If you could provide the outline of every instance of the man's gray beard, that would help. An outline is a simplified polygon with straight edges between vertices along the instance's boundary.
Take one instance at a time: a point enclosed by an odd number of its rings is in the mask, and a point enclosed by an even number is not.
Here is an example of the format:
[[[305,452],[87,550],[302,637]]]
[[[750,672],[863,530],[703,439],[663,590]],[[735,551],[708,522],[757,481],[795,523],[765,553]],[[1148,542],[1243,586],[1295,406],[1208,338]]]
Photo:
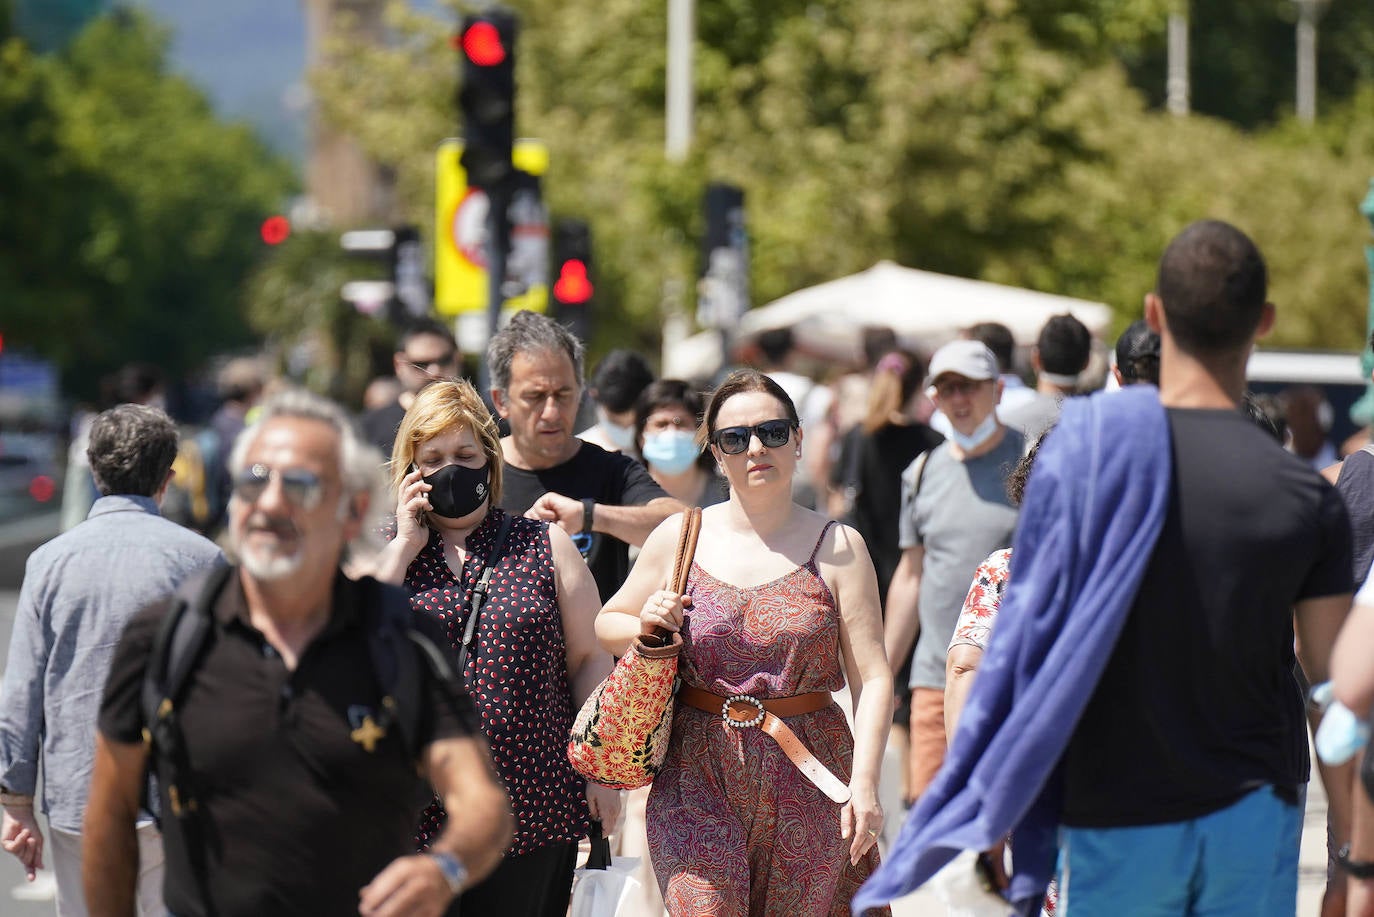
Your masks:
[[[255,579],[263,581],[279,581],[296,573],[300,569],[302,557],[299,552],[289,555],[273,555],[264,557],[258,552],[250,550],[239,551],[241,567]]]

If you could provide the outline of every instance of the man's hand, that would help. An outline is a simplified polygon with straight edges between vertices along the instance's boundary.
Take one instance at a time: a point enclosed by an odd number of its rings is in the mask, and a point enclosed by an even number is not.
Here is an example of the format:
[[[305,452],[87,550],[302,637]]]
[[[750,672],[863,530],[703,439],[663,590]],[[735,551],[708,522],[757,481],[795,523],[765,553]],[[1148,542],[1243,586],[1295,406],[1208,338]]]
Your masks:
[[[25,869],[27,880],[31,882],[35,880],[37,870],[44,868],[43,857],[44,837],[32,807],[5,806],[3,820],[0,826],[0,845],[22,863]]]
[[[560,494],[546,492],[525,513],[526,517],[559,525],[569,536],[583,532],[583,521],[584,509],[581,501]]]
[[[603,834],[613,834],[618,826],[621,810],[621,797],[619,791],[588,782],[586,786],[586,795],[591,817],[602,822]]]
[[[365,917],[441,917],[454,897],[439,865],[432,857],[422,854],[407,856],[394,860],[366,886],[360,891],[359,914]]]

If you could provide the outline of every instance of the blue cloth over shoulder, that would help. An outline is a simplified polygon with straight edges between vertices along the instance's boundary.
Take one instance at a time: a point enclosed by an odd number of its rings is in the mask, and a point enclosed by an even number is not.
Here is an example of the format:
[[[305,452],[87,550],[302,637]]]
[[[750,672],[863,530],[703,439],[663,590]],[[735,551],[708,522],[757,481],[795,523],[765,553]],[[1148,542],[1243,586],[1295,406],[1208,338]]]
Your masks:
[[[983,850],[1011,834],[1015,869],[1007,895],[1021,913],[1037,912],[1053,869],[1062,790],[1056,768],[1119,637],[1166,516],[1172,465],[1168,419],[1153,385],[1135,385],[1117,392],[1065,400],[1060,421],[1042,444],[1026,491],[1013,547],[1010,576],[990,643],[966,702],[944,765],[910,814],[892,850],[852,902],[855,915],[917,889],[962,850]]]

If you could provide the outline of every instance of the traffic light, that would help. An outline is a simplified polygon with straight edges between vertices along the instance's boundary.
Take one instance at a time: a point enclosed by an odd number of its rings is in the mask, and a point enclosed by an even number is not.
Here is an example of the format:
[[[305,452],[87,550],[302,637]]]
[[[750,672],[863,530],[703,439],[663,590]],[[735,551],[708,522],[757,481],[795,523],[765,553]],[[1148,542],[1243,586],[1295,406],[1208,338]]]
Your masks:
[[[512,151],[514,136],[514,56],[517,22],[514,12],[499,6],[491,6],[486,11],[465,16],[459,33],[454,43],[462,56],[458,104],[463,120],[464,148],[461,163],[470,185],[486,190],[501,185],[512,173]]]
[[[592,260],[590,227],[584,220],[563,219],[554,224],[553,247],[554,280],[553,297],[558,306],[585,307],[591,299],[594,289],[590,276]]]
[[[289,237],[291,230],[291,224],[287,217],[280,215],[273,215],[264,219],[260,227],[260,236],[263,242],[270,246],[280,245]]]
[[[591,229],[587,222],[579,219],[561,219],[554,224],[552,236],[552,295],[555,317],[568,326],[585,341],[590,333],[590,304],[593,294]]]

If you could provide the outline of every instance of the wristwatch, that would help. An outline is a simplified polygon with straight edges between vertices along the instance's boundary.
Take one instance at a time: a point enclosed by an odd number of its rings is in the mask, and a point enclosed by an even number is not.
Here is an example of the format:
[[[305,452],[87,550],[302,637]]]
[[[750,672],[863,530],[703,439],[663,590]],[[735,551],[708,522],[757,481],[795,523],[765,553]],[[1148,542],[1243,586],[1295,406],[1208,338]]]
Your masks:
[[[1337,863],[1350,875],[1360,880],[1374,878],[1374,862],[1350,860],[1350,844],[1346,843],[1339,848],[1336,855]]]
[[[594,509],[596,505],[596,501],[591,498],[582,498],[583,513],[582,532],[591,535],[593,532],[593,523]]]
[[[468,877],[468,870],[458,858],[450,854],[442,852],[430,851],[428,855],[436,862],[444,876],[452,893],[455,897],[463,891]]]

